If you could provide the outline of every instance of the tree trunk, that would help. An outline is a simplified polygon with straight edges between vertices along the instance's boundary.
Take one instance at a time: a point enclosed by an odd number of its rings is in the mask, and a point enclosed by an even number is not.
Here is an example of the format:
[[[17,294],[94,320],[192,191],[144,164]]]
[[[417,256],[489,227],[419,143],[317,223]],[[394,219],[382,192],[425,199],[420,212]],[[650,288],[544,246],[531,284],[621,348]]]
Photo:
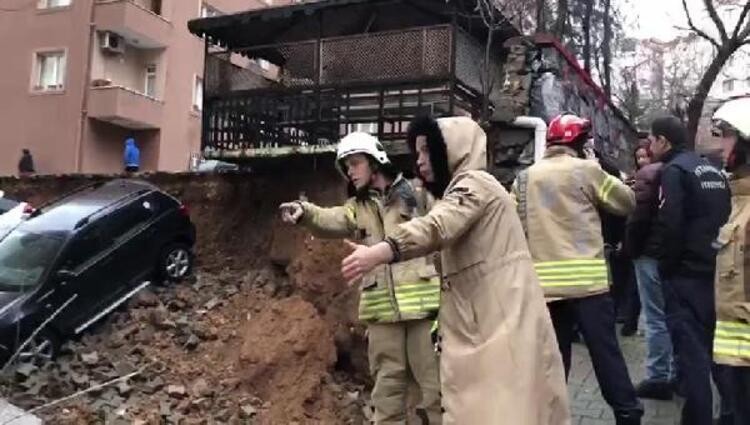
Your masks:
[[[536,32],[541,33],[546,32],[546,27],[545,4],[545,0],[536,0]]]
[[[594,0],[586,0],[586,5],[584,17],[582,25],[583,26],[584,40],[583,56],[584,64],[584,69],[590,76],[591,72],[591,20],[593,12],[593,4]]]
[[[611,9],[611,0],[604,0],[604,32],[603,47],[604,75],[604,90],[608,98],[611,98],[612,87],[611,86],[611,63],[612,59],[611,57],[612,53],[611,49],[612,29],[612,23],[610,15]]]
[[[566,33],[566,25],[568,18],[568,11],[569,9],[568,0],[558,0],[557,6],[557,15],[555,25],[554,32],[557,38],[562,42]]]
[[[486,41],[483,64],[481,71],[483,75],[482,82],[482,106],[480,122],[481,125],[485,125],[489,121],[490,115],[490,94],[493,88],[495,76],[491,74],[493,70],[490,64],[491,49],[494,37],[495,28],[488,28],[488,32]]]
[[[688,119],[688,129],[689,143],[691,147],[695,147],[695,139],[700,122],[705,101],[713,84],[724,65],[739,46],[732,44],[725,44],[717,53],[710,65],[702,77],[695,92],[688,105],[687,111]]]

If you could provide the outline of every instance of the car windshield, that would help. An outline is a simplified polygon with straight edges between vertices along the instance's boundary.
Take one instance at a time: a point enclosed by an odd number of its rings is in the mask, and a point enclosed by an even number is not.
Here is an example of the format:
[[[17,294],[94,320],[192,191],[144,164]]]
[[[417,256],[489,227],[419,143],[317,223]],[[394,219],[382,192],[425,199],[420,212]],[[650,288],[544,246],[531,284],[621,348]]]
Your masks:
[[[39,284],[46,271],[50,268],[65,240],[59,235],[46,233],[33,233],[17,228],[0,241],[0,291],[23,291]]]

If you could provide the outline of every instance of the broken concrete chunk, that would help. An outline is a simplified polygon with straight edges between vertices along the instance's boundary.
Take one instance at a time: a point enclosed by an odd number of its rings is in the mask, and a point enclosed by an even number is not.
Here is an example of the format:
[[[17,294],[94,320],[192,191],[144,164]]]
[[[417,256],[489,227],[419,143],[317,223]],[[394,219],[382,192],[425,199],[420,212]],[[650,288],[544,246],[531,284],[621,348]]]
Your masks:
[[[241,417],[245,418],[249,418],[253,416],[257,413],[257,409],[255,408],[251,405],[247,404],[248,405],[242,405],[240,409]]]
[[[185,347],[189,350],[194,350],[199,345],[200,341],[200,339],[194,334],[190,334],[187,341],[186,340]]]
[[[221,303],[221,301],[217,298],[213,298],[207,302],[204,306],[207,310],[211,310]]]
[[[22,379],[26,379],[30,377],[38,368],[34,365],[30,363],[20,363],[16,369],[16,375]]]
[[[96,351],[89,353],[85,353],[81,355],[81,361],[85,364],[89,366],[93,366],[99,363],[99,357],[98,353]]]
[[[127,396],[132,390],[132,388],[127,382],[123,381],[121,381],[118,385],[117,389],[119,394],[123,396]]]
[[[167,394],[173,397],[180,398],[186,395],[186,390],[184,386],[182,385],[169,385],[167,388]]]

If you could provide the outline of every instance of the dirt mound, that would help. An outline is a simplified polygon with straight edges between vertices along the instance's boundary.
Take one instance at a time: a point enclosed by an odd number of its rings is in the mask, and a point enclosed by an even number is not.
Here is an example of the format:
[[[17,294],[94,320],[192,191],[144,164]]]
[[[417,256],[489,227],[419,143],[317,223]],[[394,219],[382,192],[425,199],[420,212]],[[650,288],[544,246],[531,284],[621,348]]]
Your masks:
[[[252,325],[245,328],[239,359],[241,381],[270,404],[269,416],[279,423],[300,422],[303,418],[330,423],[336,419],[318,405],[323,401],[319,398],[324,379],[335,363],[336,353],[331,329],[311,304],[296,296],[268,303],[258,315],[253,318]]]

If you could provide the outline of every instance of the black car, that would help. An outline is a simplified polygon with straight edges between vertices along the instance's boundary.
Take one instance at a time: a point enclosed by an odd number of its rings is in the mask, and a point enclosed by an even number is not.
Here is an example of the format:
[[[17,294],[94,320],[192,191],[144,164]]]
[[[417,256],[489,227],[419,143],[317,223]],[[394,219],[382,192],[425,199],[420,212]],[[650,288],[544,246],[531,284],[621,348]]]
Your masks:
[[[152,281],[177,281],[191,273],[193,261],[192,249],[195,241],[195,229],[184,204],[149,183],[133,180],[115,180],[83,188],[37,210],[0,241],[0,359],[4,365],[25,342],[29,341],[16,357],[24,361],[44,361],[54,357],[63,338],[79,333],[110,312]]]

